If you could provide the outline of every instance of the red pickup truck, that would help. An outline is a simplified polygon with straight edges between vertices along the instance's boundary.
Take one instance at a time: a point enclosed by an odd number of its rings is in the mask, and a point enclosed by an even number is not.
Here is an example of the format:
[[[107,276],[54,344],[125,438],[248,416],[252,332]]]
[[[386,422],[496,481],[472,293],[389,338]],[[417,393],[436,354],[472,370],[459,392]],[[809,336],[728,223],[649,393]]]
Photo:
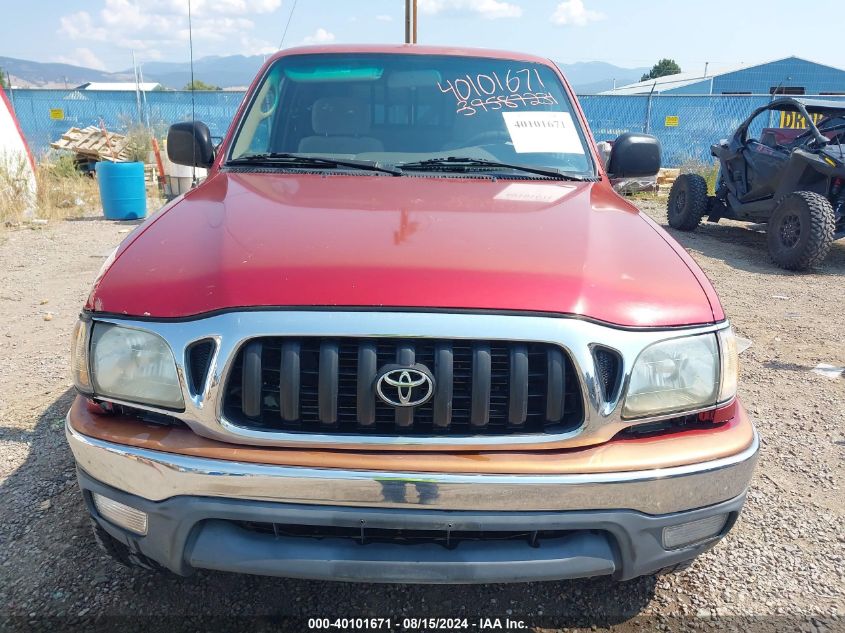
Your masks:
[[[66,432],[97,539],[119,561],[187,574],[198,568],[331,580],[450,583],[546,580],[605,575],[623,580],[683,565],[724,537],[740,513],[759,449],[756,431],[737,399],[737,357],[733,332],[711,285],[686,252],[655,224],[613,191],[609,178],[641,177],[659,170],[660,144],[652,137],[628,133],[616,140],[607,167],[599,159],[583,113],[558,67],[543,58],[497,51],[411,46],[338,46],[286,50],[266,61],[220,145],[201,122],[176,123],[169,132],[168,153],[174,162],[210,169],[207,180],[151,217],[122,243],[98,276],[74,334],[73,373],[79,395],[67,417]]]

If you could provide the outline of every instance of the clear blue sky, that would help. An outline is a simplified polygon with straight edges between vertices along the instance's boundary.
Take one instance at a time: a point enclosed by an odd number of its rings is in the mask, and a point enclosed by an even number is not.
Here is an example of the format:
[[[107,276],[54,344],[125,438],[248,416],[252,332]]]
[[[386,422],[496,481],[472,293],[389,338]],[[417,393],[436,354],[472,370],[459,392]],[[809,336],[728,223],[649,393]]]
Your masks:
[[[845,48],[837,44],[842,22],[842,0],[816,0],[808,5],[795,0],[711,0],[704,2],[685,0],[564,0],[420,0],[419,42],[513,49],[540,54],[562,62],[601,60],[628,67],[649,66],[662,57],[674,57],[686,71],[701,70],[708,60],[712,69],[794,55],[845,68]],[[130,68],[133,48],[140,62],[153,60],[182,61],[187,59],[187,0],[45,0],[4,4],[4,27],[0,55],[43,61],[60,61],[112,70]],[[195,56],[267,53],[277,49],[294,0],[193,0]],[[404,0],[298,0],[285,46],[313,42],[402,42]],[[799,32],[790,36],[791,27]]]

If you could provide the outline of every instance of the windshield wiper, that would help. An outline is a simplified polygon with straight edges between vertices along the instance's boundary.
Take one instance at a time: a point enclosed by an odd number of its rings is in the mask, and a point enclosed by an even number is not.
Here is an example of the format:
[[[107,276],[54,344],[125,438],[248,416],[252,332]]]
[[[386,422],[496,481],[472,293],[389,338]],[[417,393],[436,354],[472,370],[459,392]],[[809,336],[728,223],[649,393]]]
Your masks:
[[[267,152],[263,153],[245,155],[227,161],[226,165],[230,166],[249,165],[281,165],[291,167],[301,166],[331,168],[346,167],[368,171],[387,173],[394,176],[402,176],[401,170],[381,166],[373,161],[362,161],[313,156],[292,153]]]
[[[563,172],[552,168],[545,168],[513,164],[486,159],[450,156],[435,158],[421,161],[402,163],[395,166],[400,170],[438,170],[461,171],[477,167],[511,169],[544,176],[560,180],[579,181],[589,181],[594,179]]]

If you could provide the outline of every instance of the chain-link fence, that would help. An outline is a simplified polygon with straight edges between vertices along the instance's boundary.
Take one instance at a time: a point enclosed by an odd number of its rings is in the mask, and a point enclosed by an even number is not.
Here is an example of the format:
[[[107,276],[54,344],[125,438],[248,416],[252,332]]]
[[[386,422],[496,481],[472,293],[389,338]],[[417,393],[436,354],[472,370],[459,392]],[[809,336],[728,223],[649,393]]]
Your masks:
[[[655,134],[663,145],[664,166],[675,167],[691,162],[710,162],[709,147],[728,135],[756,108],[770,101],[770,95],[625,95],[585,95],[579,97],[596,140],[610,140],[627,131]],[[41,154],[70,127],[99,126],[101,122],[111,131],[123,132],[139,123],[153,128],[161,137],[170,123],[192,119],[191,92],[174,91],[148,92],[139,98],[134,92],[39,90],[15,90],[12,94],[13,104],[25,135],[34,153]],[[224,135],[243,97],[243,92],[212,91],[194,93],[196,118],[208,124],[213,136],[220,138]],[[785,123],[774,115],[757,127],[781,127]],[[844,102],[845,97],[823,97]]]
[[[48,150],[51,142],[56,141],[71,127],[104,126],[110,131],[124,133],[134,126],[143,125],[152,128],[158,136],[163,137],[168,126],[174,122],[191,120],[193,108],[197,119],[206,123],[215,137],[223,137],[244,95],[241,91],[210,91],[196,92],[193,107],[190,91],[154,91],[138,95],[133,91],[25,90],[20,89],[10,92],[12,103],[24,134],[34,154],[40,155]]]
[[[647,96],[586,95],[579,98],[596,140],[612,140],[625,131],[645,132],[657,136],[663,145],[663,166],[676,167],[692,162],[699,163],[712,161],[709,150],[710,146],[727,137],[757,108],[772,101],[771,95],[661,95]],[[750,131],[757,136],[763,127],[782,127],[796,124],[795,117],[781,118],[778,113],[770,113],[756,119]],[[845,97],[824,96],[824,100],[838,100],[845,105]]]

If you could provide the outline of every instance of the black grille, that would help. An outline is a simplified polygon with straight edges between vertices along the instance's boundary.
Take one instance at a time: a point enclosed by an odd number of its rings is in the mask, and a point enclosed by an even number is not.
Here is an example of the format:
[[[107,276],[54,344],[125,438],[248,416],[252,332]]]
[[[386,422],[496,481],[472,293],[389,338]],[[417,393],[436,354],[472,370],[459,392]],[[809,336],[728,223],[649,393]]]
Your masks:
[[[363,545],[374,543],[384,543],[402,545],[436,544],[448,549],[454,549],[464,542],[522,542],[535,547],[539,547],[542,540],[565,538],[577,532],[562,530],[482,530],[379,528],[366,526],[362,520],[362,525],[354,527],[289,524],[257,522],[237,522],[238,526],[247,531],[284,538],[323,539],[341,539],[353,541]]]
[[[606,348],[599,347],[595,349],[594,353],[598,375],[605,401],[610,401],[614,399],[621,380],[621,360],[617,352]]]
[[[191,390],[194,395],[198,395],[202,392],[210,365],[215,346],[214,342],[209,339],[205,339],[192,344],[187,351],[188,361],[187,365],[188,369],[188,377]]]
[[[270,337],[250,340],[237,354],[227,382],[223,409],[228,420],[238,425],[260,430],[387,435],[505,435],[515,433],[559,433],[579,427],[583,419],[583,406],[579,383],[567,354],[559,346],[518,342],[374,338],[296,338]],[[432,399],[412,409],[394,407],[381,400],[375,393],[375,379],[380,368],[398,364],[403,366],[424,365],[434,377],[436,388]]]

